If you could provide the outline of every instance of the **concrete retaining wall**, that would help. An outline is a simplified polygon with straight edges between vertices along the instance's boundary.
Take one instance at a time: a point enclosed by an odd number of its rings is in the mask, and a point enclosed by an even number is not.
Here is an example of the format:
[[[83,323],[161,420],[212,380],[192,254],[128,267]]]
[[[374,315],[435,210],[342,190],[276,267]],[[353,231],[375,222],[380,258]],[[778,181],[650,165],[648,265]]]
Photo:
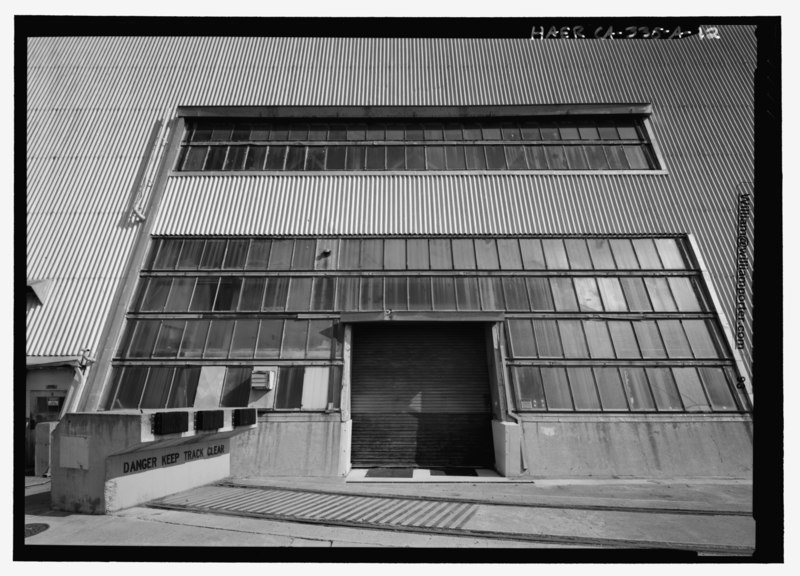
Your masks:
[[[223,409],[222,420],[212,429],[195,429],[195,411],[181,409],[161,412],[186,412],[187,429],[162,434],[153,428],[154,411],[134,410],[67,414],[57,426],[52,437],[52,473],[51,504],[55,509],[84,514],[103,514],[221,479],[230,475],[230,438],[253,429],[254,425],[234,426],[233,409]]]
[[[578,477],[721,477],[750,478],[752,471],[752,419],[745,415],[673,415],[667,416],[553,415],[523,415],[523,449],[527,457],[527,469],[523,474],[538,477],[565,478]]]
[[[341,454],[340,435],[343,423],[340,414],[289,414],[272,413],[259,416],[258,428],[231,439],[231,475],[240,477],[255,476],[336,476],[342,473],[339,468]]]

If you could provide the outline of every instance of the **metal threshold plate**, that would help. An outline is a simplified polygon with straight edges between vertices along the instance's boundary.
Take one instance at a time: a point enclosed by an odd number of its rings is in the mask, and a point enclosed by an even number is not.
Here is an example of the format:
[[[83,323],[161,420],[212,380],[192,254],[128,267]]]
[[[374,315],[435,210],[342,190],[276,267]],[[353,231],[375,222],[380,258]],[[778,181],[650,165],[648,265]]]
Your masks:
[[[510,482],[517,481],[500,476],[497,472],[488,469],[462,468],[437,468],[433,469],[411,468],[357,468],[351,470],[346,479],[347,483],[370,482],[409,482],[424,483],[446,482],[450,483],[465,482]]]

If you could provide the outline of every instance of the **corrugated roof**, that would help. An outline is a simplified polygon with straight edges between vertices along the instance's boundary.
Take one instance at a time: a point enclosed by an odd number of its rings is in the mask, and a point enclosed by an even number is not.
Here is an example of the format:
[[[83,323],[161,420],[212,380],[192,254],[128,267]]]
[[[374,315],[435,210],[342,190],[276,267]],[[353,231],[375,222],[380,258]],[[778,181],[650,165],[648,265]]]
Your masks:
[[[87,347],[94,350],[138,228],[126,217],[153,125],[171,119],[177,106],[268,105],[485,105],[652,102],[653,126],[669,167],[668,176],[410,175],[171,177],[156,231],[164,233],[378,234],[408,233],[681,231],[696,233],[728,315],[733,320],[736,196],[752,179],[754,32],[751,26],[721,28],[723,39],[711,42],[696,36],[677,41],[623,40],[532,41],[523,39],[429,39],[74,37],[28,39],[28,276],[55,279],[48,304],[28,312],[28,355],[72,355]]]

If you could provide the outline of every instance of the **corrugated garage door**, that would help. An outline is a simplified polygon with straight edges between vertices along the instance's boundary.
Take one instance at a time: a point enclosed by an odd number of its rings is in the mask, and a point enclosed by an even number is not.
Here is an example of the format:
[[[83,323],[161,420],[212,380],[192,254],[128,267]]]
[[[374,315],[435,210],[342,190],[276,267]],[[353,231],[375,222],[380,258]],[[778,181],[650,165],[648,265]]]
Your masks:
[[[483,325],[462,323],[414,324],[355,324],[353,333],[351,410],[353,419],[351,461],[354,467],[397,466],[436,467],[484,467],[493,465],[490,395]]]

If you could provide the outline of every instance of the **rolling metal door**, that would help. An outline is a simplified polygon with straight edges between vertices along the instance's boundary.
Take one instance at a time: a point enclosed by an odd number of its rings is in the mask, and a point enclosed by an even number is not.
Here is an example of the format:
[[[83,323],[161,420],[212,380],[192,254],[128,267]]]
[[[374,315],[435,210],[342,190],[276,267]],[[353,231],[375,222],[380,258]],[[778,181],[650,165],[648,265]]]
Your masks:
[[[429,467],[492,466],[493,460],[489,383],[483,325],[477,324],[392,324],[360,324],[354,327],[351,408],[353,422],[351,459],[354,466],[406,466]]]

